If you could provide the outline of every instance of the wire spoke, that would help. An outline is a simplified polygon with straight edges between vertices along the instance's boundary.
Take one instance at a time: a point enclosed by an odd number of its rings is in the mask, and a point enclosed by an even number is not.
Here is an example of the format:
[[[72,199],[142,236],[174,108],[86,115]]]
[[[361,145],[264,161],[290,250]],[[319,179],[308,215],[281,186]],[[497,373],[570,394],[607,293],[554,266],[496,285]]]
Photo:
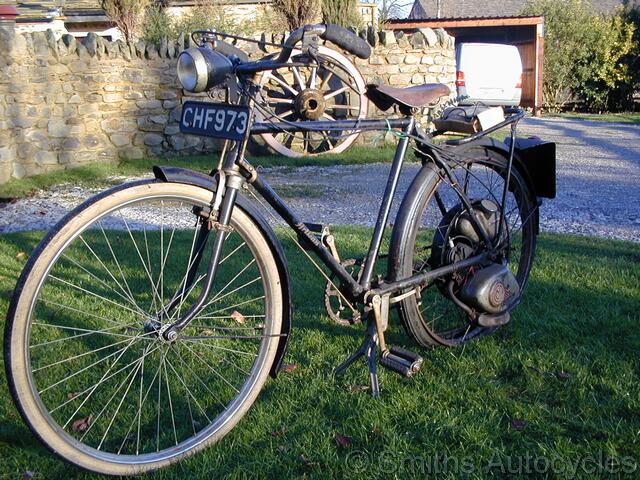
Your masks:
[[[99,352],[106,349],[112,348],[118,345],[128,342],[132,337],[120,341],[113,344],[108,345],[92,350],[58,361],[46,365],[32,370],[32,374],[49,368],[55,366],[63,364],[83,357],[89,355]]]
[[[68,419],[62,428],[66,429],[68,425],[86,403],[90,399],[97,389],[105,380],[105,379],[116,365],[129,348],[134,344],[135,339],[132,339],[128,345],[121,350],[119,355],[103,375],[100,380],[91,387],[88,394]],[[134,364],[137,360],[130,364],[130,365]],[[103,361],[112,355],[104,359],[100,360]],[[75,376],[79,372],[78,372],[72,376]]]
[[[135,368],[130,371],[121,382],[112,394],[108,401],[104,405],[100,411],[92,421],[79,440],[82,442],[98,421],[102,416],[118,393],[129,379],[130,383],[134,380],[137,373],[139,369],[141,359],[138,359]],[[102,444],[102,440],[97,448],[99,451]],[[108,431],[108,428],[105,433],[105,435]],[[103,438],[104,441],[104,435]]]
[[[161,301],[155,283],[139,249],[138,245],[124,216],[120,210],[119,212],[121,217],[127,229],[130,238],[134,246],[139,259],[144,268],[146,274],[153,291],[152,292],[152,304],[151,308],[155,309],[157,312],[158,308],[156,305],[156,301]]]
[[[95,334],[103,334],[105,335],[131,339],[132,338],[136,338],[135,336],[115,333],[110,332],[110,330],[125,328],[131,327],[136,324],[124,325],[118,324],[114,326],[99,330],[90,330],[77,327],[73,327],[35,322],[32,324],[34,325],[46,327],[57,328],[64,330],[79,331],[86,332],[81,334],[32,345],[28,348],[35,348],[43,346],[50,345]]]
[[[184,339],[184,342],[188,342],[192,345],[198,345],[203,346],[214,349],[224,351],[231,353],[236,353],[234,354],[256,357],[259,355],[253,353],[237,350],[212,344],[206,343],[204,341],[192,340],[188,339]]]
[[[142,408],[146,401],[160,372],[160,364],[158,367],[143,397],[142,393],[143,389],[144,373],[144,365],[145,359],[143,358],[140,380],[140,387],[138,405],[138,410],[131,423],[118,452],[118,455],[126,443],[133,427],[137,422],[136,447],[136,455],[138,455],[140,451],[140,436],[141,428]],[[159,344],[154,350],[147,353],[150,354],[160,349]]]
[[[130,298],[134,299],[134,296],[127,281],[120,264],[114,251],[110,241],[109,240],[104,229],[101,221],[99,221],[97,226],[99,226],[104,239],[106,240],[108,248],[115,262],[123,282],[126,287],[129,294]],[[143,310],[139,307],[138,308],[139,310]]]
[[[113,280],[122,292],[127,299],[134,305],[136,309],[142,312],[143,311],[136,302],[125,280],[126,290],[122,285],[115,277],[108,267],[104,263],[91,247],[85,240],[82,235],[79,235],[79,238],[85,246],[92,254],[94,257],[102,267]],[[115,257],[111,248],[110,250],[115,260]],[[121,276],[123,276],[121,269],[120,271]],[[110,245],[107,246],[110,248]]]
[[[52,274],[49,274],[49,278],[51,278],[75,289],[83,292],[94,297],[128,311],[139,317],[140,313],[126,306],[112,300],[106,298],[96,293],[90,291],[72,283],[62,279]]]
[[[206,316],[202,315],[204,316],[200,316],[196,317],[199,319],[232,319],[235,317],[231,316]],[[267,316],[263,314],[261,315],[244,315],[242,316],[246,319],[253,318],[264,318]],[[192,324],[189,325],[190,327],[197,326]],[[220,327],[210,327],[213,328],[222,328]],[[254,328],[252,327],[246,327],[249,328]],[[202,327],[205,328],[209,328],[207,327]]]
[[[219,399],[217,395],[211,390],[207,383],[202,380],[201,376],[194,372],[190,365],[183,359],[181,355],[177,355],[177,358],[181,361],[182,365],[186,367],[192,375],[205,389],[216,401],[226,412],[227,406],[222,403]],[[181,343],[181,345],[187,347],[186,343]],[[226,379],[222,378],[222,380],[226,382]],[[236,392],[239,393],[237,390],[236,388]],[[233,386],[230,387],[234,388]]]
[[[221,313],[240,306],[246,305],[246,304],[265,299],[265,295],[263,295],[258,297],[238,303],[234,305],[212,312],[208,312],[211,314]],[[202,318],[199,316],[194,317],[197,319]]]
[[[207,367],[219,378],[224,382],[236,392],[236,394],[240,393],[238,389],[233,385],[222,375],[207,362],[198,354],[191,349],[188,345],[183,343],[183,345],[191,354],[197,358]],[[226,407],[225,408],[226,411]]]
[[[117,355],[118,355],[118,359],[130,348],[137,339],[137,337],[133,337],[126,346],[100,359],[81,369],[76,372],[69,375],[43,389],[38,392],[40,395],[78,375],[100,364]]]
[[[88,316],[94,318],[102,320],[112,324],[117,325],[124,327],[130,326],[132,324],[124,324],[112,319],[92,313],[78,309],[77,308],[62,304],[52,301],[39,298],[38,301],[39,301],[48,305],[51,305],[65,309]]]
[[[163,362],[164,374],[165,382],[167,390],[167,395],[169,402],[172,426],[174,435],[175,445],[178,446],[178,441],[176,427],[171,391],[168,379],[168,375],[166,367],[166,362]]]
[[[107,288],[112,291],[122,299],[133,307],[139,310],[139,313],[146,315],[144,311],[140,309],[138,305],[130,297],[126,296],[114,289],[111,285],[107,284],[104,280],[98,277],[94,274],[69,257],[65,254],[63,254],[62,257],[75,265]]]
[[[189,397],[191,397],[194,401],[194,402],[198,407],[209,423],[211,423],[211,420],[205,411],[191,391],[186,385],[181,375],[176,371],[171,362],[167,360],[167,364],[184,387]],[[177,357],[183,361],[179,356]]]
[[[203,307],[203,310],[216,301],[216,300],[221,299],[228,295],[228,294],[221,297],[219,296],[224,293],[229,286],[249,268],[255,263],[256,259],[254,258],[234,276],[234,278],[229,281],[214,297],[214,298]],[[260,279],[262,277],[259,277],[248,284]],[[237,292],[237,288],[235,291],[229,293]]]

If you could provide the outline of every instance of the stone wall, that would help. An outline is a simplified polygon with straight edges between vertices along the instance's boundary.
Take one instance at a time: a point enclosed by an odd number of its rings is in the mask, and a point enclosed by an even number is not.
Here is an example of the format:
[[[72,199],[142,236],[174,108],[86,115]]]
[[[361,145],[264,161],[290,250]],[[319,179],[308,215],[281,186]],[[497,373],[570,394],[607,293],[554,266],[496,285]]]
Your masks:
[[[178,122],[182,103],[187,97],[179,87],[175,73],[176,57],[181,50],[189,45],[189,40],[180,39],[176,42],[163,42],[160,48],[140,42],[134,45],[127,45],[121,41],[109,42],[92,34],[81,42],[68,35],[59,40],[50,32],[37,32],[30,34],[16,34],[0,28],[0,153],[0,181],[69,168],[97,161],[113,162],[122,157],[136,159],[148,156],[180,155],[206,152],[215,148],[215,143],[208,139],[186,136],[179,133]],[[384,81],[396,86],[436,82],[453,84],[455,72],[453,40],[444,33],[425,30],[408,36],[401,34],[397,39],[392,32],[381,32],[369,41],[376,44],[373,55],[366,62],[356,58],[356,63],[368,81]],[[252,44],[238,46],[253,50],[252,56],[265,55]],[[380,113],[371,111],[372,116]]]

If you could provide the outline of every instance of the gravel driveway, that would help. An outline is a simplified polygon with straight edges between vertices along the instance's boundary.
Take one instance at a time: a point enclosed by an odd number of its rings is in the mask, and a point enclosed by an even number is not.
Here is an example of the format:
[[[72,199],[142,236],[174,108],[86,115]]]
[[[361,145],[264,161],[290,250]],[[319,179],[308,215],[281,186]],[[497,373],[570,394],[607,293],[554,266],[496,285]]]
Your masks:
[[[561,119],[542,119],[528,118],[524,122],[519,135],[535,135],[557,143],[558,193],[556,200],[545,200],[541,212],[541,226],[544,231],[571,233],[629,240],[640,242],[640,125]],[[389,169],[389,164],[371,164],[327,167],[276,168],[266,169],[262,172],[278,192],[282,191],[289,203],[303,220],[337,224],[373,225]],[[88,197],[94,191],[76,186],[63,185],[22,200],[0,206],[0,232],[48,228],[70,209]],[[404,169],[399,185],[400,199],[419,167],[415,164],[407,164]]]

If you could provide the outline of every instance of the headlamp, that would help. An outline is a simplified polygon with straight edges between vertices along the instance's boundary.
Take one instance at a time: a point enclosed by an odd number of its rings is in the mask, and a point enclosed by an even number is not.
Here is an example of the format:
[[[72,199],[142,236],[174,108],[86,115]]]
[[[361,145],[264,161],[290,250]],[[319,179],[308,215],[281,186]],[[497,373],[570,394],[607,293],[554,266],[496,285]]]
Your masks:
[[[183,88],[189,92],[198,93],[204,92],[210,90],[211,88],[224,82],[233,71],[233,65],[227,57],[220,53],[208,47],[194,47],[184,51],[178,56],[177,71],[179,80]]]

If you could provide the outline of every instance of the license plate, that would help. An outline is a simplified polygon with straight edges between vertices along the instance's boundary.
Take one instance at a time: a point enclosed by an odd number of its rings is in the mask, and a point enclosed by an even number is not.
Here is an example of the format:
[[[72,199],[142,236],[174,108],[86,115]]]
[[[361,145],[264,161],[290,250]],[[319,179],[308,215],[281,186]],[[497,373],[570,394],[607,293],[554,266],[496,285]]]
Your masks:
[[[248,129],[249,113],[249,108],[245,106],[240,106],[225,104],[194,102],[190,101],[183,105],[182,115],[180,125],[180,132],[187,134],[234,140],[241,140],[245,138]]]

